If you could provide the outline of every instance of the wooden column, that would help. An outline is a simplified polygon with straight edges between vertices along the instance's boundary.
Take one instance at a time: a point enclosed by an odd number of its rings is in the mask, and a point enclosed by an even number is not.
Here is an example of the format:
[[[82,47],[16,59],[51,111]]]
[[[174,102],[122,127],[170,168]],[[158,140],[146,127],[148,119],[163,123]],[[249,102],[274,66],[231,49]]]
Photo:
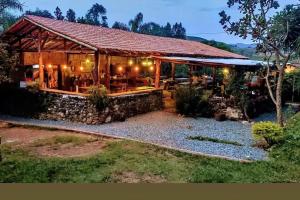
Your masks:
[[[111,63],[111,56],[106,56],[107,62],[105,68],[105,85],[108,91],[109,89],[110,91],[110,82],[111,76],[110,71],[111,71],[110,67]]]
[[[171,77],[172,75],[172,80],[175,81],[175,76],[176,68],[176,64],[175,63],[171,63],[172,67],[172,72]]]
[[[193,78],[192,71],[193,73],[192,66],[190,65],[188,65],[189,69],[189,77],[190,81],[190,85],[191,87],[193,82]]]
[[[39,62],[39,88],[42,89],[44,88],[44,69],[43,64],[42,51],[41,53],[42,49],[42,46],[41,41],[42,43],[41,33],[39,33],[38,40],[38,54],[39,60],[38,58]]]
[[[160,88],[160,82],[161,68],[161,61],[159,60],[155,60],[156,71],[155,74],[155,88],[158,89]]]
[[[99,83],[99,63],[100,65],[99,58],[99,53],[97,50],[94,55],[94,68],[93,72],[94,80],[94,85],[98,85]]]

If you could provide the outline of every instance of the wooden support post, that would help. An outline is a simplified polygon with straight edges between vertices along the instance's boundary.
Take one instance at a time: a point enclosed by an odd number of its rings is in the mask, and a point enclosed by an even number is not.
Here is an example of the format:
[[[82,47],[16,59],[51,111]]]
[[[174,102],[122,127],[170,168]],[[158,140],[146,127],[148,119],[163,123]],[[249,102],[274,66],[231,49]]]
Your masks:
[[[172,67],[172,72],[171,77],[172,75],[172,80],[175,81],[175,76],[176,68],[176,64],[175,63],[171,63]]]
[[[110,70],[111,60],[111,56],[107,56],[106,59],[107,57],[107,63],[105,69],[105,85],[108,91],[109,89],[110,91],[110,82],[111,76],[110,72],[111,68]]]
[[[43,64],[42,51],[41,53],[42,49],[42,45],[41,47],[42,43],[41,45],[42,40],[41,36],[41,32],[40,31],[38,38],[38,54],[39,60],[38,58],[39,62],[39,88],[42,89],[44,88],[44,69]]]
[[[93,73],[94,81],[94,85],[98,85],[99,83],[99,53],[97,50],[94,55],[94,68]]]
[[[155,88],[158,89],[160,88],[160,82],[161,68],[161,60],[155,60],[156,71],[155,76]]]
[[[193,82],[193,78],[192,71],[193,73],[192,69],[192,66],[191,65],[187,66],[189,67],[189,77],[190,85],[191,87]]]

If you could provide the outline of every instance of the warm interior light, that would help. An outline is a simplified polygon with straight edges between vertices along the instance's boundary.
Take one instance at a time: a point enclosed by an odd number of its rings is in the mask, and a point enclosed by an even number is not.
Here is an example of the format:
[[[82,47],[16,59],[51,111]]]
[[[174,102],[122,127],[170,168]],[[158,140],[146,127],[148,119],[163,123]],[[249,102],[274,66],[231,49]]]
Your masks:
[[[121,66],[119,66],[118,69],[119,72],[122,72],[123,71],[123,67]]]
[[[133,60],[130,59],[128,62],[129,66],[132,66],[134,64]]]
[[[90,63],[90,60],[88,59],[86,59],[86,63]]]
[[[137,66],[133,69],[137,72],[139,71],[139,67]]]
[[[143,66],[147,66],[148,62],[147,61],[143,61],[142,64]]]
[[[151,65],[149,69],[151,70],[149,71],[154,71],[154,67],[152,66]]]
[[[295,69],[295,67],[289,66],[285,69],[285,73],[290,74],[288,73],[292,73]]]
[[[229,69],[228,68],[224,68],[223,71],[224,74],[227,75],[229,74]]]
[[[67,69],[67,65],[63,65],[63,69]]]
[[[80,69],[82,72],[84,68],[82,67],[80,67]]]
[[[152,61],[148,61],[147,65],[150,66],[153,64]]]
[[[50,68],[52,68],[52,65],[50,64],[47,66]]]

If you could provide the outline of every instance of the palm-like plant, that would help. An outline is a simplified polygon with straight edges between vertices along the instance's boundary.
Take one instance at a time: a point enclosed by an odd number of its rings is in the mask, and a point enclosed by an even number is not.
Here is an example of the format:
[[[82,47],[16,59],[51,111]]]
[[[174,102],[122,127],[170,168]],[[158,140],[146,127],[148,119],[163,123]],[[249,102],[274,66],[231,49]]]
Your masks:
[[[7,9],[11,9],[16,10],[23,11],[23,3],[22,3],[18,0],[0,0],[0,14],[3,14]]]
[[[136,17],[133,19],[129,21],[129,24],[131,28],[132,33],[133,32],[139,32],[139,30],[143,22],[143,15],[142,13],[138,13]]]

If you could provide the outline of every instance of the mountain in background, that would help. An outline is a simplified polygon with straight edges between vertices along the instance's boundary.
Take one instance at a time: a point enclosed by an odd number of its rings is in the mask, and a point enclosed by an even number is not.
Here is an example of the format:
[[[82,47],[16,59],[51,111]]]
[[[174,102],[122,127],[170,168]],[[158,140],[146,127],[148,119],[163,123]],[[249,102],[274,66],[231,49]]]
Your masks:
[[[242,43],[232,44],[228,44],[226,43],[213,40],[209,40],[199,37],[191,36],[187,36],[187,40],[189,40],[203,43],[217,48],[232,52],[242,55],[243,55],[251,59],[258,60],[262,60],[261,56],[259,56],[256,52],[256,45],[254,44],[246,44]]]

